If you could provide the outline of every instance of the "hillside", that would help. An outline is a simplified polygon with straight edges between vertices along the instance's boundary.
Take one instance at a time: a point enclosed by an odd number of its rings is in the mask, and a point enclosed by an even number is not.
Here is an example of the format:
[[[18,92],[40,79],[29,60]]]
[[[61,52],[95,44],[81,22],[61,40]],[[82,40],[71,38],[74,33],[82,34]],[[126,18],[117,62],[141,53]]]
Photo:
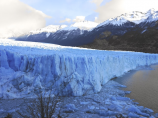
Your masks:
[[[106,31],[101,34],[91,43],[90,44],[81,46],[82,47],[97,49],[106,50],[119,50],[134,51],[141,52],[154,53],[158,53],[158,21],[153,21],[155,22],[141,23],[139,24],[134,27],[128,32],[121,36],[115,35],[113,36],[109,39],[106,38],[107,31]],[[108,33],[110,33],[109,31]]]

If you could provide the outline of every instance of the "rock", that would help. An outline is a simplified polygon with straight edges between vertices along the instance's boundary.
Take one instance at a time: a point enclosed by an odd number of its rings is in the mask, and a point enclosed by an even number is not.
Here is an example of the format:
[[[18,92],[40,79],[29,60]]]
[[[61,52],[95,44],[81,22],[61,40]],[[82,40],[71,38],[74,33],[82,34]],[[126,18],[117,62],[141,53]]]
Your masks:
[[[94,109],[96,107],[94,106],[88,106],[89,109]]]
[[[109,116],[109,113],[105,112],[100,112],[99,115],[102,116]]]
[[[89,104],[89,102],[80,102],[80,104],[85,105]]]
[[[99,105],[95,102],[92,102],[93,105]]]
[[[133,118],[139,118],[139,115],[138,115],[134,113],[130,112],[128,115],[128,117]]]
[[[116,110],[116,111],[121,112],[123,111],[123,107],[121,105],[117,105]]]
[[[107,108],[113,111],[116,109],[116,105],[111,105]]]
[[[122,88],[126,88],[127,86],[119,84],[120,85],[114,85],[114,86]]]
[[[154,116],[157,118],[158,117],[158,113],[157,112]]]
[[[100,106],[101,111],[102,110],[106,110],[107,112],[108,109],[106,107]]]
[[[102,116],[109,116],[109,113],[107,111],[103,110],[94,110],[94,113],[99,115]]]
[[[116,99],[116,97],[111,97],[111,100],[115,101]]]
[[[130,94],[132,92],[130,91],[125,91],[125,94]]]
[[[149,118],[156,118],[154,116],[150,116]]]
[[[153,113],[154,111],[152,109],[146,108],[145,107],[144,112],[149,113]]]
[[[126,101],[130,101],[130,98],[124,97],[116,97],[117,100]]]
[[[63,112],[68,113],[72,113],[78,111],[78,110],[75,106],[74,104],[66,104],[68,105],[64,106],[64,108]]]
[[[138,107],[132,106],[128,109],[129,112],[133,112],[143,116],[149,117],[151,115],[141,112],[140,109],[136,108]]]
[[[113,111],[108,111],[109,116],[114,116],[118,115],[118,113]]]
[[[108,105],[112,104],[110,103],[112,102],[108,99],[109,100],[105,100],[105,104]]]
[[[94,111],[92,110],[87,110],[84,112],[94,114]]]
[[[99,109],[99,107],[96,107],[96,109]]]
[[[134,105],[138,105],[140,103],[136,102],[133,102]]]

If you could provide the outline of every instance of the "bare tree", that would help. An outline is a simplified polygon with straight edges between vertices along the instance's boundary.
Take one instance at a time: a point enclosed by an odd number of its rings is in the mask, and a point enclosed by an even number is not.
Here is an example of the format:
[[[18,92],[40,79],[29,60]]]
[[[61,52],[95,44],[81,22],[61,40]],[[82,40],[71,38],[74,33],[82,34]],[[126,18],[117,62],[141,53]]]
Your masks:
[[[3,118],[12,118],[12,115],[8,113],[9,114],[5,117]]]
[[[37,94],[37,99],[35,99],[32,103],[27,105],[27,110],[26,110],[29,115],[30,116],[26,115],[22,115],[24,114],[19,111],[16,112],[22,117],[27,118],[33,117],[31,118],[52,118],[54,113],[55,113],[56,108],[60,100],[60,98],[56,96],[52,97],[51,95],[51,91],[48,96],[46,96],[46,92],[44,93],[41,92],[40,94]],[[57,116],[60,117],[59,113]]]

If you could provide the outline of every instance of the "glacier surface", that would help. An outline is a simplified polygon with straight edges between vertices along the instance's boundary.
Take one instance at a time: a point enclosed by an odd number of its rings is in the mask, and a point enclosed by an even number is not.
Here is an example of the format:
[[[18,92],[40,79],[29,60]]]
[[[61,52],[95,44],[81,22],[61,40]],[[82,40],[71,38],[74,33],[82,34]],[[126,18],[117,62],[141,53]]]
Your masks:
[[[103,85],[105,85],[111,78],[123,75],[125,73],[140,66],[150,65],[158,62],[158,54],[151,54],[136,52],[114,51],[106,51],[87,49],[71,47],[66,47],[57,45],[40,43],[28,42],[24,42],[9,40],[0,40],[0,97],[5,98],[15,98],[28,97],[33,96],[36,91],[41,90],[51,91],[55,94],[62,96],[80,96],[84,95],[88,93],[96,93],[100,91]]]

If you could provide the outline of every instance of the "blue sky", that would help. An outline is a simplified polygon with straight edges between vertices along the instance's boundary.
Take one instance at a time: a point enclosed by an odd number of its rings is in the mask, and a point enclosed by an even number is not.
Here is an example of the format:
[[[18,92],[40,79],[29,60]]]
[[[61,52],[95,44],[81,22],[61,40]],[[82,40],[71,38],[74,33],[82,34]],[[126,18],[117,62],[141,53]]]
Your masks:
[[[47,25],[52,24],[56,25],[61,24],[70,24],[73,22],[66,22],[60,23],[60,21],[65,20],[67,18],[71,19],[75,19],[76,16],[85,16],[86,18],[86,20],[90,20],[94,21],[95,17],[99,16],[98,15],[95,11],[95,10],[97,6],[96,4],[91,1],[93,0],[21,0],[19,1],[23,2],[28,5],[36,9],[41,11],[47,15],[53,17],[49,19],[47,19]]]

